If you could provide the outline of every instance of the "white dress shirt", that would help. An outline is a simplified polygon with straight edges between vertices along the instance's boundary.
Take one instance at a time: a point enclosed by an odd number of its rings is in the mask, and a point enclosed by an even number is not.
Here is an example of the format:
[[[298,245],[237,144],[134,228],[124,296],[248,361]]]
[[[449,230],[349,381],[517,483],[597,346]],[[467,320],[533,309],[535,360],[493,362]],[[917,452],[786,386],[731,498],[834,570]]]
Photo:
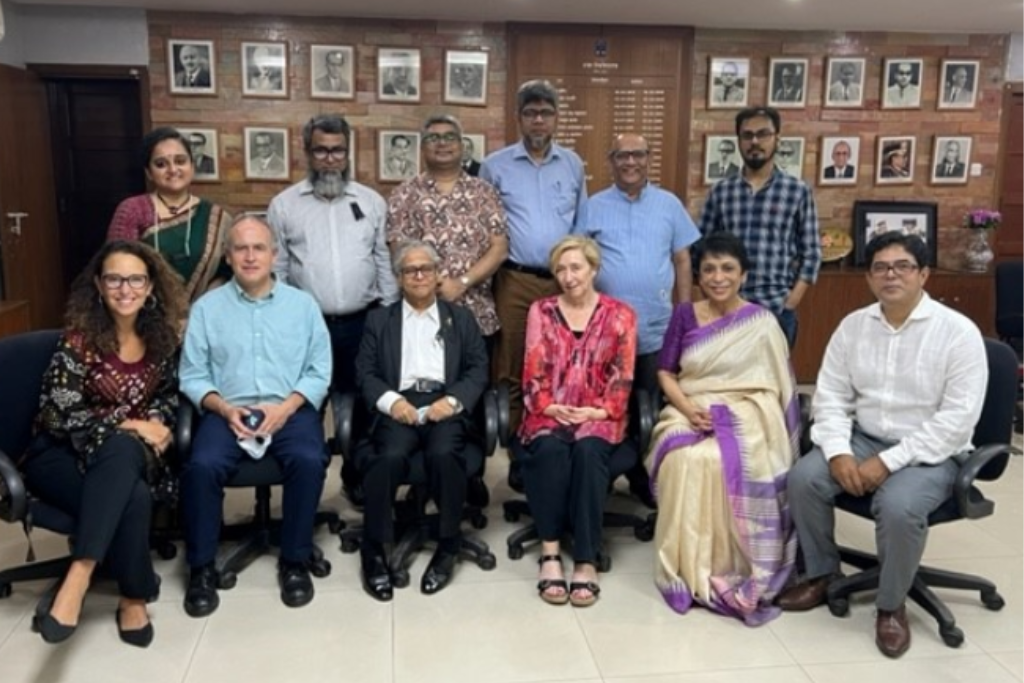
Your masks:
[[[939,464],[955,454],[970,449],[973,430],[980,415],[988,380],[988,368],[982,336],[972,320],[924,295],[900,329],[891,327],[877,303],[853,312],[843,320],[829,342],[817,382],[813,403],[814,422],[810,436],[829,460],[839,454],[851,454],[851,432],[854,422],[867,434],[899,442],[878,455],[892,473],[906,466]]]
[[[426,380],[445,383],[445,368],[444,343],[440,333],[440,321],[438,307],[436,301],[421,313],[417,311],[406,301],[402,301],[402,338],[401,371],[399,391],[405,391],[414,385],[416,380]],[[387,391],[378,399],[377,409],[389,416],[393,404],[404,397],[397,391]]]

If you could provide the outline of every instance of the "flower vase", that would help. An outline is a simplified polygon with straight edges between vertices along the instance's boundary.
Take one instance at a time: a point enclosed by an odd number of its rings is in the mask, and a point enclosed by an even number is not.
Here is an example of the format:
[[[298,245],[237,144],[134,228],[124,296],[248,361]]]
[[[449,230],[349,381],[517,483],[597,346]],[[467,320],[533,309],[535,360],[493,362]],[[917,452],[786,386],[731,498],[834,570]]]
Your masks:
[[[977,229],[969,231],[972,233],[967,243],[963,256],[963,262],[966,272],[985,273],[989,263],[993,260],[994,256],[988,242],[988,230]]]

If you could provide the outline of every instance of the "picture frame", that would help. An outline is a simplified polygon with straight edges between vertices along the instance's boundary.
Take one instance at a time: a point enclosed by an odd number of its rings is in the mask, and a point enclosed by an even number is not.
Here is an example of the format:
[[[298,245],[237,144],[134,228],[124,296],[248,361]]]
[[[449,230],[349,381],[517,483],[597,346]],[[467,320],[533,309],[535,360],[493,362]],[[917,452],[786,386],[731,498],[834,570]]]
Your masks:
[[[750,62],[749,58],[731,57],[710,57],[709,66],[709,76],[707,92],[707,109],[718,109],[742,108],[747,106],[749,98]]]
[[[420,102],[421,82],[421,53],[419,49],[411,48],[379,48],[377,55],[378,100],[386,102],[395,102],[416,103]]]
[[[860,138],[856,136],[823,136],[821,140],[818,184],[824,186],[854,186],[858,183],[860,151]]]
[[[473,106],[486,106],[489,70],[489,53],[485,51],[445,50],[445,77],[443,103]]]
[[[379,182],[400,183],[414,177],[419,173],[420,165],[420,133],[413,131],[383,130],[378,132],[378,178]]]
[[[937,203],[932,202],[877,201],[871,200],[859,200],[854,203],[853,220],[854,250],[854,266],[867,266],[865,251],[867,244],[876,236],[885,232],[897,230],[905,234],[916,234],[923,239],[928,247],[928,266],[935,267],[937,263]]]
[[[980,60],[969,60],[949,59],[942,62],[940,70],[940,76],[938,92],[937,109],[973,109],[976,105],[980,75]]]
[[[712,185],[725,178],[740,172],[743,164],[739,152],[738,140],[735,135],[705,135],[705,153],[703,171],[703,181],[705,185]],[[728,152],[730,143],[732,152]]]
[[[167,39],[168,89],[171,94],[182,95],[198,95],[213,96],[217,95],[216,72],[216,48],[213,40],[183,39]]]
[[[310,45],[309,68],[310,97],[314,99],[337,100],[351,100],[355,98],[355,50],[353,46],[343,45]]]
[[[473,134],[463,133],[463,168],[472,176],[476,176],[479,174],[480,166],[486,156],[486,136],[482,134]]]
[[[866,74],[866,58],[838,57],[830,57],[828,61],[826,73],[826,86],[824,90],[824,107],[831,108],[862,108],[864,104],[864,90]]]
[[[936,185],[947,185],[964,184],[968,182],[972,144],[972,138],[968,136],[934,136],[930,182]]]
[[[912,184],[914,179],[916,140],[915,136],[880,136],[877,140],[876,173],[875,180],[876,184],[881,185]]]
[[[284,99],[288,97],[288,73],[287,44],[283,42],[241,42],[241,57],[242,95],[248,97],[271,98]]]
[[[788,136],[778,138],[774,160],[775,164],[783,173],[799,179],[803,178],[805,150],[805,138],[800,136]]]
[[[921,95],[924,71],[923,60],[919,58],[900,58],[885,58],[882,74],[881,83],[882,90],[880,99],[882,109],[919,109],[921,105]]]
[[[287,128],[271,127],[244,127],[244,160],[245,176],[246,180],[271,181],[286,181],[290,180],[289,143],[289,132]]]
[[[769,80],[767,101],[769,106],[781,109],[789,108],[794,109],[806,107],[809,67],[809,60],[805,58],[774,58],[769,59]]]
[[[178,127],[177,129],[189,142],[192,154],[194,171],[193,182],[201,183],[208,182],[216,182],[220,181],[219,166],[219,138],[217,129],[208,128]]]

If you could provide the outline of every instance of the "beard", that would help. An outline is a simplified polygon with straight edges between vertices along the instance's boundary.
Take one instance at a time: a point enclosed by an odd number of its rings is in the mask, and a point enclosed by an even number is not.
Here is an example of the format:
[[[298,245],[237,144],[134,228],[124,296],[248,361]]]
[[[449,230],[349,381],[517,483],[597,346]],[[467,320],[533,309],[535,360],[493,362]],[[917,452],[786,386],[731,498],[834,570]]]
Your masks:
[[[773,151],[769,154],[763,154],[759,156],[755,156],[751,153],[744,154],[743,157],[744,162],[747,167],[754,171],[759,171],[771,161],[775,157],[775,152]]]
[[[524,141],[529,149],[536,151],[545,151],[550,145],[552,141],[552,136],[539,134],[537,135],[528,135],[524,136]]]
[[[329,200],[333,200],[342,195],[347,184],[347,169],[343,171],[337,170],[318,171],[311,168],[308,173],[308,178],[313,187],[314,193],[318,197]]]

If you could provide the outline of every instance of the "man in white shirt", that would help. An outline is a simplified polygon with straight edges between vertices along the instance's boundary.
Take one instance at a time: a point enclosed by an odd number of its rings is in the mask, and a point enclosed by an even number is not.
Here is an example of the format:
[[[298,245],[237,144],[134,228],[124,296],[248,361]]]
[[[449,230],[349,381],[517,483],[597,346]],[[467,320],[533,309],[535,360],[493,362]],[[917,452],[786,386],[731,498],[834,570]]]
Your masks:
[[[828,582],[838,574],[841,560],[833,537],[835,497],[843,492],[859,497],[873,492],[872,509],[876,526],[876,544],[881,566],[877,598],[876,644],[884,655],[898,658],[911,646],[904,605],[925,548],[928,515],[948,498],[959,466],[953,455],[969,450],[989,377],[981,333],[971,320],[930,298],[923,288],[928,276],[926,244],[918,237],[889,231],[873,239],[865,249],[869,264],[868,283],[878,302],[847,315],[830,340],[816,386],[811,437],[816,446],[789,471],[788,488],[791,510],[804,556],[808,581],[786,590],[777,601],[781,608],[801,612],[826,601]]]

